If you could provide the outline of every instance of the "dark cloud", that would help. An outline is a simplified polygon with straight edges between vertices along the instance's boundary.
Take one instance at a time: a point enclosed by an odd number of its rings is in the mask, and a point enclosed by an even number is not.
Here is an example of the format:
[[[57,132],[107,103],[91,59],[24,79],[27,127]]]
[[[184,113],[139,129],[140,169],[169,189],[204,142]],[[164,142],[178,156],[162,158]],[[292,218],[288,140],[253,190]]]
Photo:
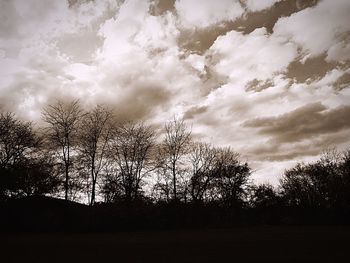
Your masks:
[[[175,0],[154,0],[150,6],[150,8],[149,13],[152,15],[161,15],[168,11],[173,11],[175,8]]]
[[[250,154],[254,155],[255,159],[266,161],[280,161],[291,160],[296,158],[300,158],[306,156],[311,156],[316,155],[320,153],[318,148],[316,147],[310,147],[310,145],[305,145],[297,147],[293,147],[292,149],[284,150],[283,149],[279,144],[275,144],[269,143],[268,144],[260,145],[250,152]]]
[[[77,4],[78,4],[79,0],[67,0],[68,4],[70,8]]]
[[[255,79],[251,81],[249,81],[246,85],[246,91],[249,91],[260,92],[268,88],[273,86],[273,82],[270,80],[262,81]]]
[[[303,63],[298,59],[290,63],[285,74],[287,78],[293,79],[296,83],[303,83],[307,81],[310,83],[313,81],[318,80],[325,76],[328,72],[337,66],[337,62],[330,62],[326,61],[326,53],[316,57],[309,58]]]
[[[213,44],[218,37],[227,33],[233,30],[240,31],[241,27],[241,24],[236,23],[232,21],[225,21],[215,25],[203,28],[187,29],[180,30],[180,34],[178,38],[178,43],[181,48],[199,54],[204,54]]]
[[[151,85],[140,85],[133,87],[129,87],[130,91],[125,91],[127,95],[122,96],[115,101],[111,101],[106,98],[100,102],[106,103],[111,106],[115,108],[116,114],[119,118],[124,119],[136,121],[139,120],[144,120],[153,117],[154,112],[165,110],[161,108],[166,106],[172,96],[172,94],[162,87],[150,84]]]
[[[0,1],[0,15],[1,19],[0,28],[0,38],[3,37],[10,38],[18,35],[17,24],[17,22],[20,18],[15,8],[13,1]]]
[[[331,134],[324,134],[317,137],[311,137],[307,140],[300,143],[295,144],[291,147],[289,144],[285,145],[271,141],[271,140],[266,143],[257,146],[252,149],[248,150],[249,155],[254,156],[254,159],[268,161],[276,161],[299,160],[307,156],[315,156],[319,154],[327,149],[332,148],[336,145],[340,145],[344,143],[348,142],[349,136],[348,137],[349,131],[345,130]]]
[[[186,111],[184,115],[184,119],[193,119],[195,115],[197,115],[202,114],[206,112],[208,108],[207,106],[203,106],[199,107],[197,106],[193,106],[195,107],[192,107],[188,110]]]
[[[227,83],[228,79],[228,77],[220,75],[219,73],[215,71],[211,65],[209,66],[206,65],[204,68],[204,73],[199,75],[202,81],[202,85],[201,90],[202,96],[207,96],[212,91],[218,88]]]
[[[346,129],[350,129],[350,106],[343,105],[329,110],[322,103],[317,102],[296,109],[290,112],[274,117],[266,117],[253,119],[245,122],[243,126],[259,129],[260,134],[271,136],[271,140],[277,143],[288,143],[302,141],[319,135],[338,132]]]
[[[69,8],[73,8],[82,4],[95,1],[96,0],[67,0]]]
[[[340,91],[346,88],[349,88],[350,86],[350,73],[345,73],[334,82],[333,87],[336,89],[334,90]]]

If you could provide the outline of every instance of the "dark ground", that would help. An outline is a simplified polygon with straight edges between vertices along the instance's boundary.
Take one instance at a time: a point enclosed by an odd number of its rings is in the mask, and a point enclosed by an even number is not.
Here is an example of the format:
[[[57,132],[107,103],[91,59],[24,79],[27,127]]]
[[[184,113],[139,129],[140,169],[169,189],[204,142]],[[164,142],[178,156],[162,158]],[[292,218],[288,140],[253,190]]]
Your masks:
[[[37,234],[25,233],[2,233],[0,244],[0,262],[135,262],[350,262],[350,226],[248,226],[226,229],[207,229],[185,230],[150,231],[105,233],[74,233],[70,234],[50,233]]]

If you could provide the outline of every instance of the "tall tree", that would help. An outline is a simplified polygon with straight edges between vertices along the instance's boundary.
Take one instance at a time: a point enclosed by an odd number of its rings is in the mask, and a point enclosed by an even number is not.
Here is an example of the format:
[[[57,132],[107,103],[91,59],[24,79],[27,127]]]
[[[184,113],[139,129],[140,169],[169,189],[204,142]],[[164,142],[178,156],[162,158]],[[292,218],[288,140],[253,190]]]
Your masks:
[[[112,151],[113,149],[113,156],[118,166],[118,171],[124,194],[126,201],[131,201],[137,199],[139,196],[143,180],[148,173],[153,169],[152,162],[152,151],[155,141],[155,134],[153,129],[149,126],[142,124],[135,124],[129,122],[118,127],[115,134]]]
[[[177,199],[177,181],[179,165],[181,159],[184,155],[188,153],[190,143],[191,139],[191,131],[189,131],[187,126],[182,119],[176,119],[175,119],[165,124],[165,137],[162,144],[160,150],[162,151],[161,155],[168,160],[165,163],[165,164],[171,172],[172,176],[173,197],[176,202]]]
[[[168,202],[171,200],[172,184],[172,180],[166,161],[167,161],[162,152],[162,145],[157,145],[158,151],[156,151],[155,160],[155,182],[153,186],[152,193],[152,197],[156,200],[161,201],[159,200],[164,200]]]
[[[189,158],[191,165],[190,194],[191,192],[192,201],[196,203],[202,202],[205,195],[215,178],[214,174],[217,157],[217,150],[211,145],[207,143],[194,143],[191,149]]]
[[[85,115],[82,120],[79,144],[80,152],[82,157],[83,163],[90,170],[91,188],[91,193],[89,201],[90,205],[94,205],[96,197],[96,184],[99,176],[101,172],[107,163],[108,143],[112,136],[113,130],[113,117],[111,111],[106,109],[101,106],[97,106],[91,111],[86,114]]]
[[[82,115],[82,111],[78,100],[70,102],[66,102],[58,101],[54,104],[49,105],[43,109],[42,115],[42,119],[47,123],[47,139],[50,145],[54,147],[55,150],[58,150],[59,155],[63,161],[65,178],[64,184],[65,196],[65,200],[68,200],[69,184],[69,171],[72,163],[71,160],[72,155],[72,151],[76,144],[77,140],[77,134],[79,123],[81,119]]]
[[[233,151],[229,146],[225,148],[219,148],[216,159],[215,170],[215,187],[218,194],[222,199],[223,202],[228,205],[234,207],[239,207],[243,205],[245,197],[248,193],[248,186],[251,170],[247,163],[241,163],[239,158],[239,154]]]

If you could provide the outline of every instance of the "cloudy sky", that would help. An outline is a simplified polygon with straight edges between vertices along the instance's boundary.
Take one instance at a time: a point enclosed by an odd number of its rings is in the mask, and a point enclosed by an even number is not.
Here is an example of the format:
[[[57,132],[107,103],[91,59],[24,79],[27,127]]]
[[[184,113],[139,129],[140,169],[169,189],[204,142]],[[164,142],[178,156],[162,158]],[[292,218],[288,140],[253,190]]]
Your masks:
[[[39,121],[41,108],[53,99],[79,98],[87,108],[100,102],[114,107],[119,114],[137,120],[145,120],[158,125],[174,116],[183,117],[192,125],[192,132],[196,139],[211,142],[217,145],[231,145],[255,170],[254,178],[260,182],[277,182],[279,174],[299,161],[311,161],[329,146],[344,149],[350,145],[350,0],[236,0],[128,0],[124,1],[112,0],[0,0],[0,107],[4,110],[14,111],[22,118]]]

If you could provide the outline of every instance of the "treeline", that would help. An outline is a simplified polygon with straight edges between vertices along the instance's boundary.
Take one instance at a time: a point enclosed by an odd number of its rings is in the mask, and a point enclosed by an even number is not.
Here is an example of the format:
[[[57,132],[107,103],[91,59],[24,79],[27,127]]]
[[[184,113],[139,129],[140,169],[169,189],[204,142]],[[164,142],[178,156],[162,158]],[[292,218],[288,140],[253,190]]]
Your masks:
[[[251,179],[251,169],[247,163],[241,161],[239,154],[228,147],[220,148],[207,143],[195,142],[192,138],[190,129],[182,119],[174,119],[168,122],[159,131],[149,124],[117,120],[112,111],[102,106],[97,106],[89,111],[84,111],[78,101],[68,102],[58,101],[42,109],[42,127],[34,129],[32,122],[19,120],[13,113],[3,112],[0,116],[0,200],[4,202],[30,196],[50,196],[87,203],[93,207],[96,203],[165,205],[170,204],[187,204],[191,207],[211,207],[229,209],[229,211],[252,210],[262,218],[280,217],[286,210],[295,211],[334,210],[343,215],[348,215],[350,210],[350,151],[340,153],[328,151],[319,161],[308,164],[299,164],[292,169],[286,170],[277,188],[267,184],[255,185]]]
[[[0,130],[1,144],[0,162],[1,176],[1,199],[19,198],[24,196],[39,195],[63,196],[67,200],[88,201],[90,205],[94,205],[97,199],[108,203],[120,201],[131,202],[142,199],[154,201],[197,202],[221,201],[234,206],[241,205],[247,194],[249,178],[251,170],[247,163],[241,163],[238,154],[229,148],[217,148],[209,144],[194,142],[191,137],[191,132],[183,120],[175,119],[166,123],[162,129],[163,137],[159,138],[155,129],[150,125],[128,121],[118,121],[111,111],[100,105],[87,112],[83,111],[78,101],[67,103],[59,101],[42,109],[42,119],[45,124],[35,131],[31,123],[17,119],[13,113],[2,113],[0,117],[1,126]]]

